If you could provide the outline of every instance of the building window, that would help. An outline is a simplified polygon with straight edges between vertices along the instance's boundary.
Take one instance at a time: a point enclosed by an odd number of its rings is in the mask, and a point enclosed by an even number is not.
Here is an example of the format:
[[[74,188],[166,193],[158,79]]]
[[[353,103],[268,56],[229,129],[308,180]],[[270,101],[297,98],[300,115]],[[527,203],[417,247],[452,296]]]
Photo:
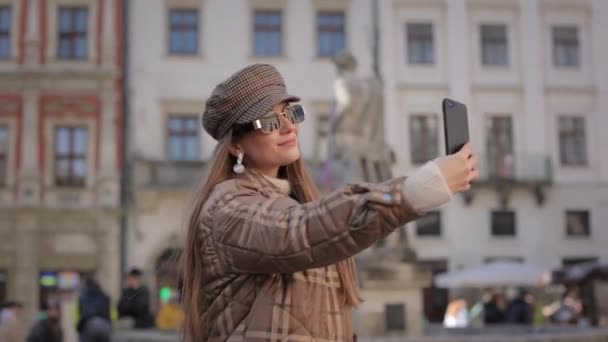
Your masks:
[[[11,19],[11,7],[7,6],[2,6],[0,9],[0,59],[9,59],[11,51],[11,28],[12,24]]]
[[[566,232],[567,236],[572,237],[589,237],[591,234],[590,228],[590,224],[589,211],[585,210],[570,210],[566,212]]]
[[[441,236],[441,213],[438,211],[431,211],[424,216],[416,220],[416,234],[419,236]]]
[[[257,10],[254,15],[254,54],[257,56],[281,56],[283,52],[282,41],[282,18],[281,11],[277,10]]]
[[[587,156],[585,121],[584,117],[570,116],[559,117],[559,134],[560,160],[562,165],[571,166],[582,166],[587,165],[588,161]]]
[[[525,261],[523,257],[507,256],[494,256],[490,257],[486,257],[482,260],[485,264],[497,262],[505,262],[520,263],[524,263],[524,260]]]
[[[573,266],[579,264],[595,262],[599,261],[597,257],[587,256],[583,256],[585,257],[567,257],[562,259],[562,265],[565,266]]]
[[[59,7],[59,28],[58,51],[58,58],[66,60],[82,60],[87,58],[88,54],[88,39],[87,35],[88,27],[88,9],[85,7]]]
[[[87,171],[88,129],[85,127],[65,126],[55,127],[55,184],[58,186],[85,186]]]
[[[435,64],[434,50],[433,25],[429,23],[407,23],[406,28],[407,34],[408,64]]]
[[[342,51],[346,47],[345,30],[345,16],[344,12],[319,12],[317,15],[317,49],[319,57],[330,57]]]
[[[396,304],[385,304],[385,325],[386,331],[405,331],[406,326],[405,325],[405,306],[401,303]]]
[[[488,118],[486,130],[488,158],[488,162],[487,169],[490,178],[513,179],[515,171],[513,145],[512,118],[509,116],[493,116]]]
[[[507,66],[509,63],[508,53],[507,30],[506,25],[480,25],[481,44],[482,64],[488,66]]]
[[[411,159],[413,164],[422,164],[434,158],[438,155],[438,123],[436,115],[430,114],[432,115],[410,115],[410,133]]]
[[[169,117],[168,128],[168,145],[169,159],[173,161],[185,161],[200,160],[199,151],[198,118],[195,116],[189,116],[177,115]]]
[[[556,67],[576,67],[580,66],[580,51],[578,33],[578,28],[574,26],[555,26],[552,28],[553,42],[553,62]]]
[[[194,55],[198,53],[199,17],[198,9],[174,9],[170,11],[169,17],[170,25],[170,37],[169,48],[170,54],[177,55]]]
[[[511,211],[493,211],[491,215],[491,230],[492,236],[516,236],[515,212]]]
[[[7,182],[8,166],[9,138],[9,131],[8,127],[4,126],[0,126],[0,186],[6,186]]]

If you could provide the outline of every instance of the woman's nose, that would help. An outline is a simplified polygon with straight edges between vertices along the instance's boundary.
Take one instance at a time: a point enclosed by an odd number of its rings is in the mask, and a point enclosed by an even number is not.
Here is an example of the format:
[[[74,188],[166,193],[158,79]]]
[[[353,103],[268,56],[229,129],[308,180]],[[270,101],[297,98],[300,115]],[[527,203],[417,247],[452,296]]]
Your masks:
[[[288,119],[283,115],[280,115],[281,125],[281,133],[290,133],[294,128],[295,130],[295,124],[294,124]]]

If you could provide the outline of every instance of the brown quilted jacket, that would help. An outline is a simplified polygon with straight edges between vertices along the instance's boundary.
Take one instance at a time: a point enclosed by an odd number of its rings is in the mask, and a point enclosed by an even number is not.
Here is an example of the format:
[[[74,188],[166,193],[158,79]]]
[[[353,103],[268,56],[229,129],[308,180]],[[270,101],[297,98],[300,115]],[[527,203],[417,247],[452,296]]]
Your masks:
[[[204,313],[201,318],[204,341],[353,341],[353,332],[350,308],[343,305],[340,294],[341,285],[334,263],[348,258],[363,250],[401,225],[420,216],[409,204],[403,191],[404,178],[397,178],[382,184],[359,184],[347,186],[312,202],[301,204],[291,198],[266,178],[247,172],[237,178],[217,184],[203,208],[200,225],[204,266]],[[288,274],[291,279],[286,282],[282,274]]]

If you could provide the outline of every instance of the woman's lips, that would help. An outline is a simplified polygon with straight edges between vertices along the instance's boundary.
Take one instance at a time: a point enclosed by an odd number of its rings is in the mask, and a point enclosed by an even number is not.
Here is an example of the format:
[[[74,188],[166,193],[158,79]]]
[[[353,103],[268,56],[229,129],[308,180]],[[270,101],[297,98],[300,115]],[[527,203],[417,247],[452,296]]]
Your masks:
[[[296,138],[292,138],[292,139],[287,140],[279,144],[277,145],[281,147],[296,145],[295,144],[297,143],[297,139]]]

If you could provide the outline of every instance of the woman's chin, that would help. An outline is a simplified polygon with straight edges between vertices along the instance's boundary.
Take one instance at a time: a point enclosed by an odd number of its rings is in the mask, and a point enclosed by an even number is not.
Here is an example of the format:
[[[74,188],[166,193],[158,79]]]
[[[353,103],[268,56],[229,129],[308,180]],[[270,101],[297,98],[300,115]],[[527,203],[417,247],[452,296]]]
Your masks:
[[[290,151],[289,153],[285,153],[282,157],[282,163],[280,163],[284,166],[291,164],[295,162],[299,159],[300,159],[301,154],[298,148],[294,151]]]

